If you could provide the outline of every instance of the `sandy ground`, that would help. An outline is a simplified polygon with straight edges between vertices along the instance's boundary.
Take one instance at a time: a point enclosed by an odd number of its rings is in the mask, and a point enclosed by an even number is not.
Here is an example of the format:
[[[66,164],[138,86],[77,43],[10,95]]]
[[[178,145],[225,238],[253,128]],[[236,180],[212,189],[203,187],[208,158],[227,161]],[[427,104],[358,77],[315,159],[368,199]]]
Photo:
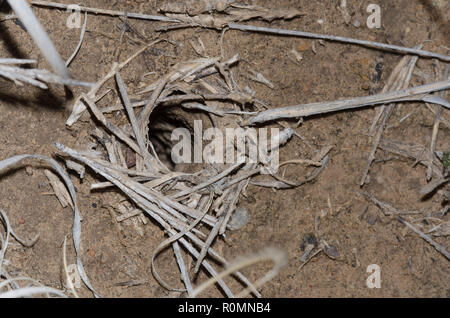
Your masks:
[[[258,250],[268,245],[280,247],[288,253],[289,264],[277,277],[262,288],[265,297],[450,297],[450,267],[447,259],[415,234],[407,231],[395,218],[388,217],[358,194],[359,182],[372,143],[367,133],[376,112],[372,108],[309,118],[297,130],[310,145],[295,137],[281,151],[281,159],[309,158],[313,150],[328,145],[333,145],[328,165],[315,182],[290,190],[273,190],[250,186],[240,202],[251,211],[251,220],[243,229],[228,235],[228,243],[218,239],[214,246],[229,259]],[[223,40],[226,57],[238,53],[274,84],[274,89],[252,82],[237,70],[236,79],[256,90],[258,98],[275,107],[378,93],[400,57],[394,54],[348,45],[240,32],[228,31]],[[163,230],[150,221],[144,228],[144,237],[139,236],[131,225],[123,227],[127,238],[120,240],[104,204],[118,201],[122,196],[116,192],[90,192],[90,184],[100,178],[89,172],[83,183],[73,174],[83,218],[82,257],[93,286],[105,297],[179,297],[178,293],[169,293],[154,280],[150,266],[151,252],[164,238]],[[360,21],[361,27],[346,24],[334,1],[279,0],[276,7],[301,9],[306,15],[289,21],[274,21],[269,26],[346,36],[412,47],[424,41],[426,50],[447,54],[443,46],[449,47],[449,10],[440,8],[440,1],[347,1],[352,19]],[[71,232],[73,213],[70,208],[63,209],[52,192],[41,168],[13,171],[0,179],[0,207],[7,212],[13,228],[25,238],[40,232],[40,239],[33,248],[24,248],[17,244],[8,249],[9,271],[15,275],[32,277],[49,286],[61,288],[62,244],[65,236]],[[79,149],[93,140],[88,133],[94,126],[87,116],[70,129],[64,126],[74,100],[67,99],[61,87],[53,86],[46,92],[26,86],[20,87],[0,78],[0,159],[31,152],[54,157],[56,141]],[[425,200],[420,200],[419,189],[426,184],[426,168],[409,160],[392,160],[392,155],[379,150],[364,190],[400,209],[436,211],[442,208],[442,198],[437,195]],[[195,58],[196,54],[188,42],[194,35],[201,38],[210,56],[220,55],[218,31],[199,29],[177,30],[160,34],[154,31],[161,23],[130,20],[130,24],[149,41],[158,37],[184,43],[181,49],[162,43],[137,58],[121,73],[130,90],[138,88],[143,72],[155,72],[150,81],[167,72],[174,63]],[[110,69],[112,63],[135,52],[141,45],[125,37],[120,43],[120,20],[110,17],[89,15],[87,31],[82,48],[70,68],[75,78],[94,82]],[[434,115],[421,104],[406,104],[396,109],[383,138],[412,142],[429,147]],[[47,64],[28,36],[15,20],[0,22],[0,57],[37,58],[39,68],[46,68]],[[79,30],[66,28],[67,12],[36,8],[36,12],[63,57],[69,57],[79,40]],[[307,235],[315,232],[314,218],[322,212],[329,212],[321,221],[318,234],[338,250],[339,256],[333,260],[322,252],[301,268],[302,242]],[[124,1],[84,0],[83,5],[133,12],[156,13],[156,1]],[[172,285],[181,286],[180,275],[171,251],[166,251],[157,260],[161,273]],[[372,2],[378,2],[382,10],[382,26],[379,30],[366,28],[367,6]],[[375,263],[381,267],[382,288],[368,289],[366,267]],[[438,151],[450,148],[448,127],[441,125],[437,146]],[[434,77],[435,60],[420,59],[416,68]],[[260,277],[269,267],[264,263],[244,270],[251,280]],[[291,166],[285,176],[298,180],[310,170],[300,166]],[[296,65],[287,54],[293,47],[303,51],[303,60]],[[411,85],[425,84],[426,80],[414,74]],[[204,296],[222,297],[219,290],[211,289]],[[274,6],[273,1],[254,1],[267,7]],[[139,281],[137,286],[120,286],[128,281]],[[114,100],[110,95],[102,102],[105,107]],[[69,246],[69,261],[74,259],[73,247]],[[89,291],[83,287],[79,294],[90,297]],[[445,238],[435,238],[440,244],[449,244]],[[411,112],[408,119],[399,124],[399,119]],[[442,114],[448,120],[450,115],[446,109]],[[84,90],[78,88],[73,91],[75,96]],[[262,22],[252,22],[257,25],[268,25]],[[207,276],[202,273],[199,282]]]

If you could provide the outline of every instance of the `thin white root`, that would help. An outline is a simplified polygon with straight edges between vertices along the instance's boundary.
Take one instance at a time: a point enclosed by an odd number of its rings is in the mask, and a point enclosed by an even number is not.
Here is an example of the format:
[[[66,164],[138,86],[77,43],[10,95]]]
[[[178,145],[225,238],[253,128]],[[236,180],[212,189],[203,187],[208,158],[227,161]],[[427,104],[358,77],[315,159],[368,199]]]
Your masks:
[[[261,262],[270,260],[274,262],[273,268],[252,285],[256,288],[261,286],[276,276],[287,263],[288,259],[286,253],[276,248],[266,248],[258,253],[237,259],[236,261],[230,264],[226,270],[205,282],[193,290],[191,297],[195,297],[219,280],[243,268]],[[250,293],[250,289],[247,288],[237,295],[237,297],[244,297]]]

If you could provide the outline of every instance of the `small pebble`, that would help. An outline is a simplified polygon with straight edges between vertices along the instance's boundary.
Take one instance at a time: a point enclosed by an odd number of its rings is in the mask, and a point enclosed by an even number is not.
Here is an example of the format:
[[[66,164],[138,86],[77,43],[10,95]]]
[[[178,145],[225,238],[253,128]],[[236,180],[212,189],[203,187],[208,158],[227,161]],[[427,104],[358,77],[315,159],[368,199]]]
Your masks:
[[[41,189],[46,188],[48,186],[48,182],[45,180],[39,180],[38,183],[38,188]]]
[[[373,214],[369,213],[370,214],[367,214],[365,218],[366,222],[370,225],[374,225],[377,221],[377,216]]]
[[[32,176],[33,175],[33,171],[32,167],[28,166],[26,166],[25,170],[28,176]]]
[[[354,20],[353,25],[355,28],[359,28],[361,25],[360,21],[358,20]]]
[[[19,218],[18,221],[20,225],[21,223],[21,225],[25,223],[25,220],[23,218]]]
[[[238,207],[232,215],[229,222],[228,223],[228,228],[233,231],[242,229],[249,221],[250,219],[250,214],[247,208]]]
[[[311,47],[311,46],[307,41],[301,40],[297,46],[297,51],[299,52],[303,52],[308,51]]]
[[[361,86],[362,89],[365,90],[369,90],[370,89],[370,85],[367,83],[363,83]]]
[[[336,247],[332,245],[327,245],[326,247],[325,245],[323,252],[324,250],[325,254],[331,258],[335,259],[335,258],[339,257],[339,253]]]
[[[376,179],[377,183],[382,184],[384,183],[384,178],[380,175],[376,177]]]

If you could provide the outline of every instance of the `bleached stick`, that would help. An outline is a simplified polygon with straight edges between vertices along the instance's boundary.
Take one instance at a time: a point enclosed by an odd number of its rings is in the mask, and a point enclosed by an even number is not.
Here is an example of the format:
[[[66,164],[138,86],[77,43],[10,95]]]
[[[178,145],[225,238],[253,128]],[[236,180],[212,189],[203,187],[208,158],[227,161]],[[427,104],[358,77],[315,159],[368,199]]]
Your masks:
[[[375,160],[375,155],[377,150],[384,130],[390,117],[393,113],[395,104],[393,104],[386,106],[382,106],[382,112],[384,115],[383,119],[378,128],[375,135],[371,150],[369,154],[364,172],[360,182],[360,186],[364,185],[366,179],[373,161]],[[402,60],[406,59],[408,62],[405,68],[400,73],[400,75],[397,80],[394,84],[393,90],[406,89],[409,85],[411,75],[418,59],[418,56],[405,56]],[[403,64],[402,61],[398,64]],[[384,86],[388,89],[390,87]]]
[[[376,42],[330,35],[313,33],[293,30],[277,29],[273,28],[261,27],[232,23],[228,24],[229,29],[235,30],[255,32],[279,35],[292,36],[306,38],[319,39],[352,44],[360,45],[385,51],[392,51],[397,53],[417,55],[422,57],[435,58],[446,62],[450,62],[450,56],[443,55],[423,50]]]
[[[56,289],[48,287],[26,287],[14,290],[13,290],[3,293],[0,294],[0,298],[14,298],[29,297],[33,295],[42,294],[53,294],[62,298],[67,298],[67,296],[60,291]]]
[[[440,120],[441,122],[440,118],[442,113],[442,106],[438,104],[437,109],[435,116],[430,144],[429,157],[427,171],[426,175],[427,181],[430,181],[432,177],[433,169],[434,155],[436,148],[437,138],[439,130]],[[450,70],[450,66],[448,65],[447,65],[444,72],[444,79],[447,78]],[[443,98],[445,93],[446,92],[441,92],[441,97]]]
[[[398,221],[403,224],[404,224],[418,235],[428,243],[433,246],[436,250],[442,254],[449,260],[450,260],[450,254],[446,249],[444,246],[440,245],[433,240],[427,235],[421,231],[417,229],[407,221],[400,217],[398,217]]]
[[[28,69],[12,65],[6,64],[4,65],[0,64],[0,76],[13,81],[17,85],[22,85],[22,82],[25,83],[36,86],[42,89],[48,89],[48,86],[44,82],[49,83],[53,83],[62,84],[70,86],[80,86],[91,87],[92,85],[91,83],[74,80],[70,78],[62,77],[58,75],[52,73],[46,70],[34,69]],[[27,63],[20,63],[23,64],[29,64]]]
[[[25,27],[32,38],[41,51],[44,56],[55,72],[55,73],[64,78],[69,78],[70,76],[65,64],[61,57],[54,46],[48,35],[41,25],[29,6],[25,0],[7,0],[9,4]]]
[[[125,66],[132,60],[147,49],[152,46],[161,41],[162,40],[157,40],[144,46],[120,64],[114,63],[111,69],[108,74],[103,77],[97,82],[95,84],[87,94],[88,97],[95,101],[100,97],[96,98],[97,93],[104,84],[115,75],[116,72],[121,70]],[[74,104],[71,115],[69,117],[66,122],[66,125],[70,127],[78,120],[86,109],[86,107],[82,100],[81,96],[77,98]]]
[[[222,179],[242,165],[244,163],[238,163],[234,165],[223,171],[223,172],[212,177],[206,181],[200,184],[193,187],[177,193],[170,198],[175,199],[180,198],[195,192],[208,186]]]
[[[13,64],[32,64],[36,63],[36,60],[28,59],[24,59],[6,58],[0,58],[0,64],[10,65]]]
[[[141,152],[147,166],[150,171],[155,171],[151,161],[150,155],[146,146],[144,138],[140,131],[138,123],[127,92],[125,84],[118,71],[116,74],[116,81],[126,110],[133,130],[135,135],[136,140]]]
[[[84,22],[80,35],[80,39],[77,45],[77,46],[71,56],[66,60],[65,65],[68,67],[71,63],[79,51],[82,45],[84,37],[86,31],[87,23],[87,15],[85,12]]]
[[[81,215],[78,206],[75,188],[70,178],[62,167],[53,159],[39,155],[30,155],[26,154],[8,158],[4,160],[0,161],[0,175],[7,171],[20,165],[24,166],[24,161],[32,159],[42,162],[51,167],[53,171],[58,173],[66,185],[74,205],[74,209],[73,238],[78,271],[82,280],[85,284],[94,294],[97,298],[99,296],[88,280],[81,258]]]
[[[437,91],[446,90],[450,88],[450,79],[447,80],[397,91],[374,95],[327,102],[322,102],[277,108],[261,112],[257,115],[249,118],[242,124],[249,125],[275,120],[282,118],[289,118],[306,117],[314,115],[359,108],[367,106],[392,103],[396,102],[415,101],[428,101],[439,104],[450,109],[450,103],[442,99],[435,96],[427,96],[427,94]]]
[[[273,248],[267,248],[254,255],[239,258],[234,262],[228,266],[226,270],[225,270],[218,275],[205,282],[196,288],[189,297],[196,297],[203,291],[214,283],[238,270],[251,265],[257,263],[268,260],[272,260],[274,263],[273,268],[266,273],[262,278],[258,279],[254,286],[259,287],[270,280],[274,277],[280,272],[283,267],[287,265],[288,259],[286,253],[280,250]],[[239,294],[238,297],[242,297],[248,294],[250,290],[246,289]]]
[[[136,13],[132,13],[121,11],[117,11],[105,9],[92,8],[83,6],[79,6],[80,11],[85,12],[112,16],[123,17],[146,20],[160,21],[169,22],[179,22],[178,20],[172,19],[165,16],[161,16],[151,15]],[[30,1],[31,4],[37,6],[54,8],[61,9],[70,9],[72,5],[68,4],[64,4],[46,1]],[[7,0],[10,1],[17,1],[15,0]]]
[[[186,266],[182,256],[181,249],[178,243],[179,242],[175,242],[172,244],[174,253],[179,267],[183,282],[185,284],[188,295],[192,295],[193,288],[192,284],[190,280]]]
[[[146,193],[142,192],[140,184],[130,184],[124,176],[114,176],[110,175],[112,170],[87,158],[73,150],[60,144],[55,145],[61,151],[81,162],[89,166],[96,172],[100,174],[113,183],[128,196],[141,208],[166,229],[170,235],[175,236],[178,232],[171,227],[183,232],[186,228],[161,209],[165,209],[169,213],[170,207],[166,204],[170,202],[158,201],[157,206],[148,200],[155,202],[150,192],[157,196],[159,195],[150,189]],[[183,237],[178,240],[195,258],[199,258],[199,252]],[[239,272],[235,272],[236,276],[245,284],[251,288],[253,293],[259,298],[260,294],[251,284],[246,277]],[[211,248],[207,252],[216,260],[225,266],[229,263]],[[191,232],[184,234],[196,245],[201,247],[205,244]],[[205,268],[213,277],[217,275],[214,269],[205,259],[202,264]],[[218,281],[219,284],[227,295],[232,296],[231,292],[223,281]],[[201,221],[205,222],[208,215]],[[185,206],[184,210],[189,210]],[[162,196],[161,200],[166,199]],[[175,205],[179,205],[175,201]]]

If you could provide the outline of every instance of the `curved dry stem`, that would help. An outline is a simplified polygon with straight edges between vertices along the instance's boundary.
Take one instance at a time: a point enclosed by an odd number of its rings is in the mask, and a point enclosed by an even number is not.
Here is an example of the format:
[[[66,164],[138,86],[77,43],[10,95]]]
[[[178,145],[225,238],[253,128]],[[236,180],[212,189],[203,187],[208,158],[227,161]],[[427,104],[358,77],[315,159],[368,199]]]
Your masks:
[[[78,203],[74,186],[69,177],[62,167],[54,160],[46,156],[25,154],[16,156],[0,161],[0,175],[6,171],[13,168],[22,167],[27,163],[23,161],[32,160],[39,161],[40,163],[50,167],[55,172],[62,178],[68,190],[74,205],[74,216],[73,233],[74,245],[76,253],[77,265],[80,276],[85,284],[94,294],[97,298],[99,296],[90,283],[85,272],[80,256],[81,228],[81,216],[78,207]]]
[[[257,263],[270,260],[274,262],[274,267],[261,278],[259,279],[252,285],[256,288],[261,286],[276,276],[287,263],[287,257],[286,253],[278,249],[269,247],[255,254],[239,258],[234,262],[230,264],[226,270],[205,282],[193,290],[191,297],[195,297],[219,280],[241,269]],[[248,288],[247,288],[237,295],[237,297],[243,297],[247,295],[252,291]]]
[[[79,297],[70,278],[68,271],[67,265],[66,248],[67,238],[67,234],[64,239],[63,248],[63,262],[64,270],[66,278],[66,282],[69,288],[72,292],[75,297],[75,298],[79,298]]]
[[[4,258],[5,253],[8,245],[9,244],[9,240],[11,227],[10,227],[8,219],[6,215],[3,211],[0,211],[0,212],[2,223],[4,223],[6,231],[6,236],[4,240],[2,238],[2,248],[0,251],[0,270],[1,270]]]
[[[62,298],[67,298],[67,296],[60,291],[56,289],[48,287],[24,287],[26,288],[22,288],[13,290],[3,293],[0,294],[0,298],[15,298],[31,296],[39,294],[53,294]]]
[[[84,21],[84,22],[80,35],[80,39],[77,45],[77,46],[71,56],[67,59],[65,63],[66,67],[70,67],[69,66],[75,57],[78,53],[82,45],[84,37],[86,31],[87,23],[87,12],[85,12]]]
[[[32,283],[38,286],[34,286],[36,287],[46,287],[46,286],[41,284],[41,283],[34,279],[27,277],[17,277],[13,278],[9,278],[1,283],[0,284],[0,290],[8,285],[10,285],[14,288],[11,290],[18,290],[22,289],[16,283],[19,281],[27,281]],[[2,295],[5,293],[0,293],[0,298],[2,298]],[[46,294],[49,299],[49,295],[47,292]],[[10,291],[9,289],[8,292]]]
[[[205,210],[202,215],[199,216],[186,230],[182,231],[175,235],[164,241],[155,249],[153,253],[151,262],[152,268],[152,272],[156,280],[164,287],[169,290],[183,292],[187,289],[180,290],[182,289],[177,289],[172,287],[163,280],[158,273],[156,269],[154,261],[157,255],[168,246],[177,241],[182,237],[189,232],[198,225],[205,216],[209,210]]]
[[[10,225],[7,217],[5,212],[1,210],[0,209],[0,213],[2,217],[2,221],[6,227],[7,233],[10,233],[16,240],[17,241],[25,247],[31,247],[36,243],[40,236],[38,233],[34,238],[29,240],[23,239],[16,234]],[[0,269],[1,267],[1,260],[0,262]],[[6,247],[7,243],[6,245],[5,243],[5,249]]]

